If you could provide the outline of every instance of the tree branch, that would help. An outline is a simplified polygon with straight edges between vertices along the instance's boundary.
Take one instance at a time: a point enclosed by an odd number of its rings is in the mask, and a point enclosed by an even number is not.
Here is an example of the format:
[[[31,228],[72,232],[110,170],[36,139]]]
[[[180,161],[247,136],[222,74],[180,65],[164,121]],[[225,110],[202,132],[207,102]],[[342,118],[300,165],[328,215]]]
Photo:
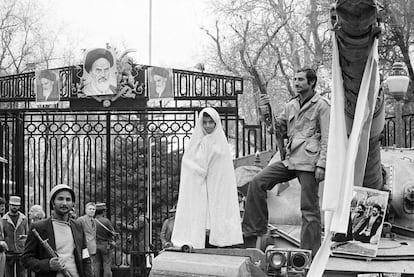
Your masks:
[[[220,29],[218,25],[218,21],[217,20],[215,25],[216,29],[216,36],[212,35],[207,29],[203,28],[200,28],[205,31],[208,36],[213,40],[216,46],[217,52],[217,54],[221,63],[225,68],[227,71],[232,72],[237,75],[240,75],[238,71],[226,63],[224,59],[221,47],[220,36]]]

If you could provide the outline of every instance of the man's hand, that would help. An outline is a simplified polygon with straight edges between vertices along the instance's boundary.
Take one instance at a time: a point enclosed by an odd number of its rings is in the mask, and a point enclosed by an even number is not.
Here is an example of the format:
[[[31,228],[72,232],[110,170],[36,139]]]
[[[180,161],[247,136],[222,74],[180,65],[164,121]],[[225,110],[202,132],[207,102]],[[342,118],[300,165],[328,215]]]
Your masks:
[[[259,94],[259,106],[268,106],[266,105],[270,103],[270,97],[266,94]]]
[[[50,269],[54,271],[60,271],[64,269],[65,268],[65,264],[63,259],[59,257],[53,257],[55,258],[51,258],[49,262]]]
[[[272,125],[269,125],[269,127],[268,125],[266,129],[269,134],[273,134],[274,133],[274,129]]]
[[[325,169],[321,167],[316,167],[315,174],[315,178],[317,183],[318,183],[324,180],[325,176]]]
[[[0,253],[8,250],[8,246],[6,242],[4,241],[0,241]]]

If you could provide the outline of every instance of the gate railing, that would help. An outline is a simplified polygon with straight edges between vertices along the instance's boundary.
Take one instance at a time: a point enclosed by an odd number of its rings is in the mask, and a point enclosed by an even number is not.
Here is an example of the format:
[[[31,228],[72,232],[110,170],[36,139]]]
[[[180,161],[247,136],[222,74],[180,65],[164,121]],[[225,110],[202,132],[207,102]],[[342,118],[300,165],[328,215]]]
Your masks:
[[[396,127],[397,126],[396,121],[396,117],[387,117],[385,123],[382,140],[382,146],[396,146],[396,137],[398,133],[402,134],[403,138],[403,143],[402,147],[409,148],[414,147],[414,114],[407,114],[402,116],[402,120],[403,124],[402,123],[403,132],[397,132]]]
[[[173,69],[173,90],[175,107],[188,106],[205,106],[208,101],[222,101],[218,106],[224,107],[229,106],[236,107],[237,103],[237,95],[243,93],[243,79],[239,77],[230,76],[183,70]],[[10,102],[11,107],[26,108],[35,108],[29,103],[35,101],[35,72],[29,72],[20,74],[4,76],[0,77],[0,102]],[[78,99],[79,95],[83,87],[83,82],[82,78],[83,70],[81,65],[53,69],[59,76],[60,84],[59,88],[61,102],[69,101]],[[130,73],[133,77],[133,81],[122,81],[119,76],[118,90],[128,90],[129,96],[124,95],[121,97],[128,97],[132,94],[139,98],[147,97],[149,81],[148,70],[149,66],[134,64]],[[23,104],[25,105],[16,105],[16,103]],[[65,107],[63,104],[58,107]]]

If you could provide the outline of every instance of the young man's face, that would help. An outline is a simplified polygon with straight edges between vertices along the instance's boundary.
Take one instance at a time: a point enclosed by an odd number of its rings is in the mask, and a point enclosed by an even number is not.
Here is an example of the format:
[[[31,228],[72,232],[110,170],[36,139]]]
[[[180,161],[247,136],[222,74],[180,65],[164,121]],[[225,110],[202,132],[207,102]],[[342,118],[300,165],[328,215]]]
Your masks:
[[[88,205],[85,210],[85,212],[88,216],[92,217],[94,216],[96,211],[96,207],[92,205]]]
[[[216,124],[212,118],[208,116],[203,116],[203,128],[207,134],[211,134],[215,129]]]
[[[0,204],[0,214],[4,214],[5,212],[5,204]]]
[[[58,215],[62,216],[68,214],[71,210],[72,209],[74,204],[71,193],[70,192],[66,190],[62,190],[56,194],[56,196],[53,202],[54,212]]]
[[[306,72],[298,72],[296,73],[295,74],[294,81],[294,85],[297,93],[302,94],[306,93],[307,92],[312,89],[312,84],[309,84],[306,76]]]
[[[379,213],[378,209],[375,207],[372,209],[372,214],[373,216],[377,216]]]
[[[9,211],[13,214],[17,213],[19,211],[20,207],[20,205],[17,205],[9,204]]]

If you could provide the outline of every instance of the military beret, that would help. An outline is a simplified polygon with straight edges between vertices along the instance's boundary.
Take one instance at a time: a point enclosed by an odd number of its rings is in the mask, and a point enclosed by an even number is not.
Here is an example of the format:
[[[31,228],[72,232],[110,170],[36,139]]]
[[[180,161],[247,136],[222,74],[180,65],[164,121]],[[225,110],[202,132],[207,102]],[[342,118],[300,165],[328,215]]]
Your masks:
[[[107,206],[106,208],[106,203],[96,203],[96,208],[97,212],[99,210],[106,210]]]
[[[11,205],[15,205],[20,206],[21,204],[21,198],[18,196],[10,196],[9,203]]]

